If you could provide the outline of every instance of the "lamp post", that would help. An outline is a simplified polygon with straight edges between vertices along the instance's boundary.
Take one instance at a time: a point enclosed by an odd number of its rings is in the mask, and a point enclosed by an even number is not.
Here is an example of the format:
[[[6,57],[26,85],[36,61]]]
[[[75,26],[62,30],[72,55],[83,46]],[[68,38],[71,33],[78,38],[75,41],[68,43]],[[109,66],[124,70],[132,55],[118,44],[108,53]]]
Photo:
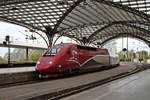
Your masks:
[[[129,57],[128,52],[128,34],[127,37],[127,59],[129,58],[128,55]]]

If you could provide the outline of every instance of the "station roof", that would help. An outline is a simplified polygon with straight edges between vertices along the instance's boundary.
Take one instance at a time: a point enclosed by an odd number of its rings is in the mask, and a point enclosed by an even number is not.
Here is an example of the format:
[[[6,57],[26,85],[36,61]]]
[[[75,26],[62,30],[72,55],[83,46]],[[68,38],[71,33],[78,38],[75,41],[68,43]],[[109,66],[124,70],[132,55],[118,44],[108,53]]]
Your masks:
[[[142,40],[149,44],[150,44],[150,32],[149,28],[150,22],[150,0],[0,0],[0,20],[9,22],[17,24],[32,29],[39,30],[44,32],[48,35],[56,34],[70,37],[75,39],[78,41],[82,44],[89,44],[89,43],[101,45],[105,43],[109,40],[122,36],[129,36],[137,38]],[[48,30],[50,32],[47,32],[47,28]]]

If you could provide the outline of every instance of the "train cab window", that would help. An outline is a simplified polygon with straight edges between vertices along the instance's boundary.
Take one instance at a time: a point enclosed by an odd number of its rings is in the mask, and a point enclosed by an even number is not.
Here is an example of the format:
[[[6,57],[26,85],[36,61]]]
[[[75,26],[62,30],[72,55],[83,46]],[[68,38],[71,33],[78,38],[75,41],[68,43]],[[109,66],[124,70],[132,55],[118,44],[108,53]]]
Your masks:
[[[50,48],[45,54],[44,56],[55,56],[60,50],[60,48]]]

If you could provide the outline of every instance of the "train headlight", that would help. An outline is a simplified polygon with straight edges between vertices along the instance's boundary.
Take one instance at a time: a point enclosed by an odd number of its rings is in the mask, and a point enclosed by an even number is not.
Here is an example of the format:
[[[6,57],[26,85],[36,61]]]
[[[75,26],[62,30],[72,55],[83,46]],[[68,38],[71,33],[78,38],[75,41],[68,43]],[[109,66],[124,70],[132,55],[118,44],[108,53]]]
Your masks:
[[[61,66],[63,65],[58,65],[59,68],[63,67]]]
[[[50,64],[52,64],[52,61],[47,62]]]
[[[40,64],[40,61],[37,61],[37,65]]]

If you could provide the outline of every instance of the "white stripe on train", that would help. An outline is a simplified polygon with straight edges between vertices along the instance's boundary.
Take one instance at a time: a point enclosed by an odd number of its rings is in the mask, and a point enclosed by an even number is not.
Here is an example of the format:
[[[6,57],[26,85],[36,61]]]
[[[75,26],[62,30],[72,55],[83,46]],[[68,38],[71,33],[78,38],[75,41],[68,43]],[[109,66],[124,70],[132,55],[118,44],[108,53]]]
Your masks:
[[[65,60],[68,61],[75,62],[76,63],[81,67],[87,63],[91,60],[93,59],[94,61],[94,58],[99,57],[103,57],[101,56],[105,57],[103,56],[108,57],[110,56],[108,55],[97,55],[95,56],[94,56],[85,61],[83,64],[80,64],[78,61],[74,60]]]

